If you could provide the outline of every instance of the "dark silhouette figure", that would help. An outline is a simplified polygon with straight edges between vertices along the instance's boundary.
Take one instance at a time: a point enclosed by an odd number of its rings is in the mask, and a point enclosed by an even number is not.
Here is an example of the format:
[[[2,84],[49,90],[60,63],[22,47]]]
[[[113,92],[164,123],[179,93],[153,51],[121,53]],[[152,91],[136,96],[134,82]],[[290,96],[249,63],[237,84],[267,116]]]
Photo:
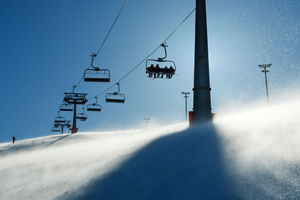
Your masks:
[[[12,138],[12,143],[14,144],[16,139],[14,135]]]
[[[175,69],[171,66],[170,66],[169,70],[172,75],[175,73]]]
[[[169,74],[169,78],[173,78],[172,77],[175,73],[175,69],[171,66],[170,66],[169,70],[170,76]]]
[[[157,64],[153,71],[154,71],[154,78],[159,78],[158,73],[159,75],[159,71],[160,69],[158,64]]]
[[[149,73],[149,77],[150,79],[153,75],[153,71],[154,73],[155,68],[153,64],[151,64],[151,66],[147,68],[147,72]]]

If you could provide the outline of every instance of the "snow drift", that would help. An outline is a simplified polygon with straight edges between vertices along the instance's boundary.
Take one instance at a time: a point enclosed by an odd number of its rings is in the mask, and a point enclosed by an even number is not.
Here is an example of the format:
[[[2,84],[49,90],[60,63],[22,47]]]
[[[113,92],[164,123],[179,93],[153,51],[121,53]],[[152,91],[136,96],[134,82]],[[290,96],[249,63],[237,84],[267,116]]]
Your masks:
[[[140,200],[155,199],[250,199],[300,199],[300,122],[300,101],[296,100],[263,108],[251,107],[233,112],[219,114],[213,124],[208,124],[187,129],[186,124],[178,124],[146,131],[135,130],[129,131],[89,133],[82,133],[75,135],[58,135],[21,141],[14,144],[0,144],[0,199],[104,199]]]

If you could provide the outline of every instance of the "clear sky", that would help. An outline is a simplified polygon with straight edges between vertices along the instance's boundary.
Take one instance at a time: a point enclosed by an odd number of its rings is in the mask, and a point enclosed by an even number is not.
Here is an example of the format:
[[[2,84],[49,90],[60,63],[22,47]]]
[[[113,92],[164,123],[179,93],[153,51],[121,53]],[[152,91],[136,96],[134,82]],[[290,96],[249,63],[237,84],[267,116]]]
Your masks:
[[[90,61],[89,55],[98,49],[121,5],[123,0],[60,1],[56,0],[0,0],[0,44],[1,76],[0,82],[2,94],[0,100],[2,107],[0,133],[0,142],[7,141],[14,135],[19,139],[53,134],[50,131],[64,92],[71,91],[71,87],[79,80]],[[273,63],[269,76],[271,97],[285,88],[298,87],[300,80],[300,0],[229,0],[225,1],[207,0],[208,31],[213,111],[217,113],[238,100],[247,103],[264,97],[264,77],[256,65],[267,63]],[[168,42],[168,56],[177,63],[176,76],[171,80],[151,80],[146,78],[144,65],[139,68],[121,83],[121,91],[127,95],[125,105],[105,104],[104,96],[98,97],[104,111],[100,113],[89,113],[88,121],[78,124],[80,131],[88,131],[129,128],[134,128],[144,125],[143,117],[152,117],[153,123],[168,124],[184,120],[184,100],[180,91],[193,91],[194,14],[193,14]],[[82,83],[77,91],[87,92],[90,98],[115,82],[155,48],[195,6],[195,0],[129,0],[115,27],[94,64],[111,69],[112,83]],[[192,98],[189,98],[189,110],[192,110]],[[158,57],[162,52],[158,51],[153,57]],[[67,119],[71,114],[66,114]]]

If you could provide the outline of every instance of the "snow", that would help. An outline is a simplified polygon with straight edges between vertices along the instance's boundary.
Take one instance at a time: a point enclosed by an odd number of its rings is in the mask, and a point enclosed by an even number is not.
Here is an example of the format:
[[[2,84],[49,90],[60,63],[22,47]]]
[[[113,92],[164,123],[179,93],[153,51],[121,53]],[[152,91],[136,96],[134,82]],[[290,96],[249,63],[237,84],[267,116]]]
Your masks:
[[[125,200],[170,199],[174,200],[193,199],[300,199],[300,122],[300,101],[296,100],[263,107],[257,105],[236,111],[218,114],[213,124],[207,124],[197,127],[187,128],[186,124],[178,124],[146,130],[134,130],[107,132],[93,132],[70,135],[57,135],[20,141],[14,144],[6,143],[0,144],[0,199],[77,199],[102,199],[109,200],[120,199]]]

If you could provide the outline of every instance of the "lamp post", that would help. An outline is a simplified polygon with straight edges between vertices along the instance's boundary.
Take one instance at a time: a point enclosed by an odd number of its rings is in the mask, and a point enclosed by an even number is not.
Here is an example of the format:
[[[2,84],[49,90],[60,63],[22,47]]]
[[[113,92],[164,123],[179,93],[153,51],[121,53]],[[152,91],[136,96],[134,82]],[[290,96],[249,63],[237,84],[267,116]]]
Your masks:
[[[187,96],[191,93],[189,92],[181,92],[182,95],[184,95],[185,101],[185,120],[187,123],[187,100],[189,96]]]
[[[144,118],[144,119],[146,123],[146,127],[148,130],[149,120],[150,122],[151,118]]]
[[[269,68],[273,65],[271,64],[262,64],[257,66],[263,69],[261,72],[263,72],[265,76],[265,83],[266,91],[267,103],[269,103],[269,95],[268,86],[267,73],[270,72],[268,69]]]

